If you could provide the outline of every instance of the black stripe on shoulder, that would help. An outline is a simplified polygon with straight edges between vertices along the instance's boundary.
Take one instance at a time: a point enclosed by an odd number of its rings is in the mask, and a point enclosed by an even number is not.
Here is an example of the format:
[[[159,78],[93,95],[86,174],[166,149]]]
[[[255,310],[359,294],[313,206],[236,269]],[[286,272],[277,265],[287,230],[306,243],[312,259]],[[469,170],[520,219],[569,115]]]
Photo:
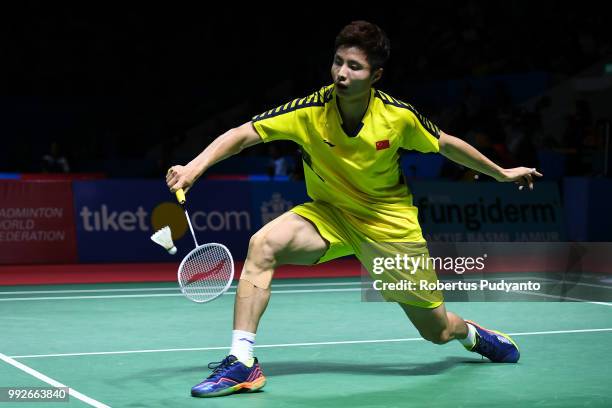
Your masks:
[[[254,122],[270,118],[291,112],[304,108],[313,107],[323,107],[331,98],[331,91],[328,98],[327,92],[323,93],[322,90],[303,98],[294,100],[286,104],[253,117],[252,120]]]
[[[328,103],[332,99],[333,95],[333,87],[330,87],[326,90],[325,91],[323,97],[323,101],[324,103]]]
[[[432,122],[427,118],[419,113],[413,106],[409,104],[399,100],[383,92],[376,90],[375,92],[375,96],[382,100],[384,104],[390,105],[401,108],[406,109],[412,112],[417,118],[421,124],[426,130],[437,138],[441,137],[440,136],[440,129]]]

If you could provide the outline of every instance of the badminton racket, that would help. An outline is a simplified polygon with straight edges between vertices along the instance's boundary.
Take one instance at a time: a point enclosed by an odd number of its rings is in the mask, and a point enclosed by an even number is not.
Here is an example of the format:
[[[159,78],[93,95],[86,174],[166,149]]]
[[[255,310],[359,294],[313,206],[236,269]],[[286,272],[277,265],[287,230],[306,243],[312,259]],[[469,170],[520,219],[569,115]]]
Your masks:
[[[188,225],[192,235],[195,246],[184,258],[179,265],[177,277],[181,292],[189,299],[198,303],[209,302],[217,298],[227,291],[232,282],[234,274],[234,264],[232,256],[227,247],[219,243],[207,243],[199,246],[186,205],[186,198],[183,189],[178,189],[175,194],[178,201],[184,210]]]

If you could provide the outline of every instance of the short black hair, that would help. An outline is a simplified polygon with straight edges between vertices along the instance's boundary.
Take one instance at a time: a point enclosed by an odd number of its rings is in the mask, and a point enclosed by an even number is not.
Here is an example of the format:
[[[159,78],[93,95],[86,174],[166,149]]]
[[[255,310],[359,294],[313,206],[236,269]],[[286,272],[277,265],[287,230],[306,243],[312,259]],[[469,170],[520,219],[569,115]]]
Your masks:
[[[354,21],[344,27],[337,36],[335,40],[335,50],[342,46],[356,46],[364,51],[373,70],[383,67],[390,56],[390,42],[385,32],[378,25],[365,21],[362,20],[358,21]]]

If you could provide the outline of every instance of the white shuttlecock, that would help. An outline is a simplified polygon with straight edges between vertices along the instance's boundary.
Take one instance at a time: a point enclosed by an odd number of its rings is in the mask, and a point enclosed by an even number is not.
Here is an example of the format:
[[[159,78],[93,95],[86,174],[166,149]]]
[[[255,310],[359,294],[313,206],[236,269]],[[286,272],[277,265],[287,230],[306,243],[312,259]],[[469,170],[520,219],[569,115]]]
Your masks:
[[[172,255],[176,254],[177,250],[172,240],[171,233],[169,226],[165,226],[157,231],[151,236],[151,240],[165,248]]]

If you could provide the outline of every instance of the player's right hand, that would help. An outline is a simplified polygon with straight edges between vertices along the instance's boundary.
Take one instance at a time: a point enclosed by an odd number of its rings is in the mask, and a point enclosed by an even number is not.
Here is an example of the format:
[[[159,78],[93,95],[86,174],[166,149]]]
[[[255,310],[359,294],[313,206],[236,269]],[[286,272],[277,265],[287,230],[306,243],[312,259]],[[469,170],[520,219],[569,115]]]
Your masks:
[[[175,193],[178,189],[183,189],[186,194],[195,181],[196,177],[188,166],[175,165],[171,167],[168,171],[166,175],[166,181],[167,185],[172,193]]]

